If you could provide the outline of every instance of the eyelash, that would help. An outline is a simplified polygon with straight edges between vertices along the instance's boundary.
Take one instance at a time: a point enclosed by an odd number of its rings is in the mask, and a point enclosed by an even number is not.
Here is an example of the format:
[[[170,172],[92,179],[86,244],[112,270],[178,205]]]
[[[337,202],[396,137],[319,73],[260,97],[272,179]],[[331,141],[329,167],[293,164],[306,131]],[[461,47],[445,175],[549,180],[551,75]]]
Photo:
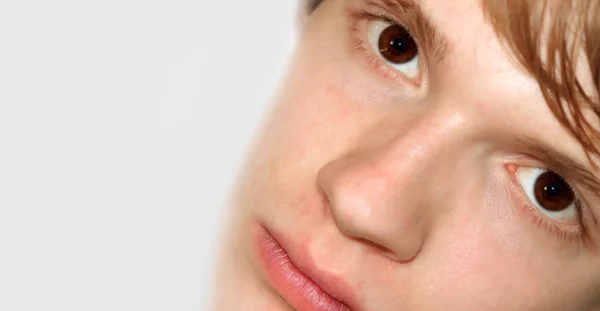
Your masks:
[[[544,229],[549,233],[559,238],[560,240],[565,241],[581,243],[591,242],[586,223],[586,218],[583,216],[585,203],[583,198],[580,194],[570,182],[566,180],[565,181],[574,195],[574,204],[578,217],[577,232],[570,232],[567,230],[561,228],[560,225],[550,220],[539,211],[537,209],[525,193],[521,186],[514,184],[518,183],[514,173],[511,173],[511,190],[515,193],[518,200],[523,211],[529,214],[534,224]]]
[[[404,84],[419,85],[407,78],[401,73],[397,71],[382,60],[371,47],[368,41],[364,37],[364,30],[361,26],[364,21],[378,20],[403,27],[409,33],[416,43],[419,54],[421,57],[421,46],[418,37],[403,23],[399,21],[393,16],[383,12],[379,12],[375,13],[362,8],[353,8],[349,10],[349,16],[351,21],[351,28],[354,38],[353,50],[360,53],[375,70],[384,76],[392,80]],[[422,62],[419,66],[423,68]]]

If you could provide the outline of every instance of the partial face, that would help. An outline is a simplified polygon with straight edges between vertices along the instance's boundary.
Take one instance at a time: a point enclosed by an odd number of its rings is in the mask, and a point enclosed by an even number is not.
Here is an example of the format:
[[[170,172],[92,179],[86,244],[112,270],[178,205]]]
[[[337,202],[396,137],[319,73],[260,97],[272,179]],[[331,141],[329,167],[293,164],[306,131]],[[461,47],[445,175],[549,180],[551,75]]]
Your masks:
[[[485,19],[479,0],[423,0],[417,5],[401,0],[327,0],[312,14],[297,46],[297,54],[289,75],[249,160],[236,193],[218,277],[216,307],[220,310],[371,310],[541,310],[600,310],[600,201],[597,178],[582,149],[552,115],[534,79],[521,70],[504,48]]]

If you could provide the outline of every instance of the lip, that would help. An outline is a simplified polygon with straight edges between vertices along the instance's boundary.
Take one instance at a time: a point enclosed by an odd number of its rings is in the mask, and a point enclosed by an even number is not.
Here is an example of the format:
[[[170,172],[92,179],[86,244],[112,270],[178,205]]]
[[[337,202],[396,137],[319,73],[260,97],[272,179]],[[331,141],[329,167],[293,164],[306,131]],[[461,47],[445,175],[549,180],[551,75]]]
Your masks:
[[[351,297],[347,295],[346,286],[337,278],[333,277],[322,271],[318,271],[314,265],[302,266],[303,270],[297,266],[298,262],[291,258],[286,250],[268,229],[261,224],[257,224],[254,236],[255,245],[261,263],[268,279],[277,292],[293,307],[299,311],[353,311],[347,304]],[[318,277],[319,284],[314,280]]]

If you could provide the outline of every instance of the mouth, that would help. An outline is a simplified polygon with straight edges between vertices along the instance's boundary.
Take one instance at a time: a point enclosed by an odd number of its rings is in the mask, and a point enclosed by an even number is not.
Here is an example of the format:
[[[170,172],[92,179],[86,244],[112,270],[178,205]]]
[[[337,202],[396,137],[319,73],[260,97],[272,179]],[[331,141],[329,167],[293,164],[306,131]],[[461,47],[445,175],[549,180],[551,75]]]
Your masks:
[[[281,245],[264,226],[258,224],[255,233],[255,243],[262,266],[266,273],[268,279],[277,292],[294,308],[299,311],[353,311],[349,308],[337,294],[335,298],[332,293],[322,288],[321,284],[335,284],[335,279],[326,277],[326,274],[311,268],[312,275],[319,274],[321,280],[329,279],[318,284],[299,268]]]

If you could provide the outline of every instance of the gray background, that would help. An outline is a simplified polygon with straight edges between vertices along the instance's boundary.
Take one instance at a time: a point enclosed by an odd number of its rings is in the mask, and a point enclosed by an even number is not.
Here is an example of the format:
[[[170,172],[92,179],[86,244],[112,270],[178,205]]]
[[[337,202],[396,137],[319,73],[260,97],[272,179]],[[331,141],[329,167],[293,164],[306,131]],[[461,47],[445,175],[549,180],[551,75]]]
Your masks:
[[[0,3],[0,311],[29,310],[205,310],[218,221],[231,183],[255,127],[293,45],[296,2],[277,0],[250,1],[246,0],[208,1],[154,0],[50,1],[7,0]]]

